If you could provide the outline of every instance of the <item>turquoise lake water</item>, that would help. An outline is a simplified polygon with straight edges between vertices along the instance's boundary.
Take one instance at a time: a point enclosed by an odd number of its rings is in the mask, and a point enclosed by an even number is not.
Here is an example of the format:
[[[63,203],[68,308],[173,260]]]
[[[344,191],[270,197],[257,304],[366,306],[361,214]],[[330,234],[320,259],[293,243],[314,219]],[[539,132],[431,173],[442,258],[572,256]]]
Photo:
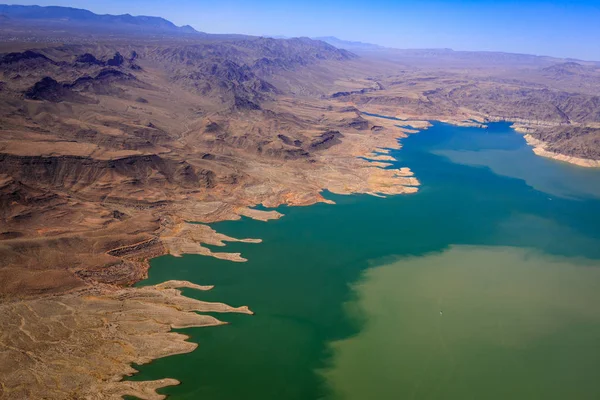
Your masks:
[[[392,151],[397,167],[409,166],[423,184],[417,194],[380,198],[365,195],[341,196],[325,193],[336,205],[319,204],[308,207],[278,207],[285,217],[267,223],[248,219],[214,224],[214,229],[234,237],[262,238],[261,244],[231,243],[224,250],[241,253],[249,262],[235,263],[191,254],[180,258],[165,256],[153,260],[145,286],[174,278],[216,286],[210,293],[184,289],[184,294],[208,301],[250,306],[256,315],[218,314],[229,326],[180,330],[200,345],[193,353],[164,358],[139,367],[140,373],[130,379],[142,380],[172,377],[183,383],[160,391],[174,399],[300,399],[600,399],[600,234],[600,172],[538,157],[506,123],[494,123],[487,129],[457,127],[435,122],[431,128],[402,140],[403,149]]]

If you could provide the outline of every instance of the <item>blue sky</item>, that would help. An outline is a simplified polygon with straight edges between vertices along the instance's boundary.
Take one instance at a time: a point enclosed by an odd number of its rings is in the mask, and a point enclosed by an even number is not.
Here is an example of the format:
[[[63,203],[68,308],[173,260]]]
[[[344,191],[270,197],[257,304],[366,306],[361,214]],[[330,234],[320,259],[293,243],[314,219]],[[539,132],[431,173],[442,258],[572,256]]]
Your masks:
[[[474,0],[434,1],[372,0],[368,1],[348,0],[306,0],[302,1],[246,0],[166,0],[26,0],[14,4],[62,5],[88,9],[97,13],[148,15],[162,16],[179,25],[188,24],[199,30],[211,33],[240,33],[256,35],[314,36],[335,36],[342,39],[369,42],[396,48],[451,48],[457,50],[481,50],[514,52],[600,60],[600,0],[550,1],[520,0]]]

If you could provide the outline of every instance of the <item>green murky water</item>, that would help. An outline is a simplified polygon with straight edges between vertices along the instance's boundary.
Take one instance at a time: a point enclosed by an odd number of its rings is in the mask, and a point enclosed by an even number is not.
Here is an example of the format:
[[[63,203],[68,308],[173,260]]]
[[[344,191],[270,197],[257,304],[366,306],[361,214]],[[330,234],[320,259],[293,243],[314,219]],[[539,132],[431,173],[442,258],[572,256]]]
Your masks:
[[[210,292],[183,291],[188,296],[235,305],[249,305],[257,315],[218,315],[231,325],[181,330],[200,346],[194,353],[160,359],[141,367],[134,380],[174,377],[183,384],[160,391],[174,399],[301,399],[600,399],[600,237],[600,171],[584,169],[537,157],[505,123],[496,123],[487,130],[439,125],[403,140],[404,149],[391,153],[399,159],[397,165],[410,167],[423,184],[418,194],[386,198],[325,195],[339,204],[277,209],[286,215],[281,220],[266,222],[247,220],[214,224],[217,230],[234,237],[262,237],[263,244],[231,244],[226,248],[249,259],[248,263],[236,263],[198,256],[163,257],[153,260],[147,285],[174,278],[217,286]]]

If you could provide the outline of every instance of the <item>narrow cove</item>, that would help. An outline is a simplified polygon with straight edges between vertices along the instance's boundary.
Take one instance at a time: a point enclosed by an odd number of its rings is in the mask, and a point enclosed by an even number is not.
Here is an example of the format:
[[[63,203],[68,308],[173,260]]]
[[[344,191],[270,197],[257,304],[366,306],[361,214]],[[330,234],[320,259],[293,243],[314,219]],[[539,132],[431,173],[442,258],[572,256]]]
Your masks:
[[[181,330],[200,346],[192,353],[164,358],[139,367],[140,373],[130,379],[147,380],[169,377],[179,379],[183,384],[159,390],[174,399],[364,399],[369,393],[380,399],[413,398],[447,399],[452,398],[599,398],[600,384],[590,377],[600,366],[600,355],[596,344],[600,336],[600,315],[595,309],[600,297],[600,172],[537,157],[507,123],[494,123],[486,130],[436,123],[429,129],[402,140],[403,148],[390,154],[399,160],[393,164],[410,167],[422,184],[417,194],[379,198],[365,195],[341,196],[325,193],[336,205],[319,204],[309,207],[278,207],[285,217],[267,223],[248,219],[214,224],[215,229],[233,237],[261,237],[262,244],[228,243],[227,251],[240,252],[249,262],[237,263],[189,254],[180,258],[165,256],[153,260],[145,286],[175,278],[216,287],[210,292],[183,291],[186,295],[208,301],[221,301],[235,306],[246,304],[255,312],[255,316],[220,314],[219,319],[232,323],[222,327]],[[561,392],[539,382],[560,383]]]

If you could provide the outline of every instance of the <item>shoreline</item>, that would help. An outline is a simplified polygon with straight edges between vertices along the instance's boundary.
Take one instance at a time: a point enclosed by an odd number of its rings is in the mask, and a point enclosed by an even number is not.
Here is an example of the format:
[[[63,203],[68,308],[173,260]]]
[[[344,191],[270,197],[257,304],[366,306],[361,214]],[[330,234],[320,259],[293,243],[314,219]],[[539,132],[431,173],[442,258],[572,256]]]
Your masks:
[[[124,348],[99,350],[94,356],[102,362],[111,357],[111,366],[97,374],[105,376],[102,380],[84,383],[90,392],[111,395],[134,395],[142,399],[154,400],[165,398],[155,390],[181,383],[168,377],[153,381],[131,381],[125,379],[138,373],[133,364],[144,364],[160,358],[193,352],[199,345],[188,341],[189,337],[172,331],[177,328],[218,326],[225,323],[213,317],[199,312],[233,312],[253,314],[247,306],[232,307],[222,303],[210,303],[183,296],[178,288],[190,288],[198,290],[210,290],[213,286],[203,286],[185,281],[167,281],[154,286],[130,287],[100,286],[51,297],[45,297],[9,304],[5,315],[11,315],[11,307],[27,307],[27,303],[60,303],[76,305],[80,321],[86,321],[99,313],[104,316],[116,303],[125,304],[133,298],[141,307],[123,306],[120,315],[126,322],[111,323],[112,329],[93,348],[98,349],[112,342],[127,343]],[[402,149],[401,140],[409,135],[428,129],[434,120],[414,119],[403,120],[403,127],[395,125],[393,120],[363,114],[366,120],[378,129],[364,136],[349,136],[345,147],[335,154],[338,160],[347,159],[356,167],[352,175],[343,169],[329,173],[318,170],[315,181],[321,185],[317,195],[311,192],[274,196],[256,204],[272,208],[282,205],[295,206],[307,206],[321,202],[334,203],[319,195],[324,189],[338,195],[366,194],[382,197],[389,195],[417,193],[420,183],[409,167],[391,166],[398,160],[390,155],[390,149]],[[261,239],[237,239],[218,232],[209,224],[227,220],[238,220],[244,217],[267,222],[285,216],[276,210],[259,210],[248,204],[237,206],[219,201],[195,203],[179,210],[173,210],[173,216],[152,239],[111,250],[116,256],[145,264],[145,272],[141,281],[147,277],[151,259],[168,254],[179,257],[185,254],[197,254],[237,262],[247,261],[240,253],[216,252],[203,245],[223,247],[229,242],[260,243]],[[573,163],[579,160],[558,155],[546,155],[541,142],[525,133],[526,142],[534,148],[535,154]],[[484,127],[473,122],[442,120],[437,121],[459,126]],[[50,376],[60,379],[70,371],[48,371]],[[145,333],[153,336],[145,341],[138,338]],[[137,319],[136,324],[129,327],[127,319]],[[149,318],[153,320],[153,328],[145,327]],[[74,329],[77,334],[84,336],[87,331]],[[48,358],[66,361],[63,355]],[[600,166],[599,160],[596,165],[581,166]]]
[[[107,357],[113,360],[110,368],[97,374],[104,378],[85,383],[90,392],[111,396],[128,394],[147,400],[164,399],[155,390],[181,383],[168,377],[153,381],[130,381],[124,379],[137,373],[132,364],[144,364],[156,359],[194,351],[198,345],[188,341],[189,337],[172,331],[177,328],[217,326],[225,323],[213,317],[195,312],[236,312],[252,314],[247,306],[233,307],[220,303],[208,303],[183,296],[177,288],[190,288],[209,291],[212,287],[181,281],[168,281],[154,286],[136,287],[119,287],[102,285],[59,295],[9,303],[0,306],[8,317],[12,314],[10,307],[27,307],[31,303],[59,303],[76,305],[80,320],[85,321],[98,312],[108,312],[113,301],[123,302],[141,296],[137,301],[145,306],[143,310],[135,308],[121,310],[121,315],[127,318],[139,318],[135,326],[113,324],[107,337],[101,339],[97,347],[113,342],[128,343],[115,353],[114,348],[95,355],[103,363]],[[295,206],[306,206],[322,202],[333,203],[319,195],[324,189],[339,195],[365,194],[383,197],[390,195],[417,193],[420,183],[408,166],[386,169],[399,160],[389,155],[391,149],[401,149],[401,140],[412,133],[418,133],[431,127],[430,120],[416,119],[403,121],[403,127],[395,125],[392,120],[365,115],[365,119],[379,128],[363,138],[351,136],[343,152],[336,152],[339,159],[346,158],[358,167],[352,175],[343,169],[326,175],[319,169],[316,181],[323,184],[317,195],[311,192],[272,197],[256,204],[272,208],[282,205]],[[215,252],[202,245],[226,246],[226,242],[260,243],[261,239],[236,239],[217,232],[208,224],[228,220],[238,220],[245,217],[263,221],[280,218],[284,215],[275,210],[259,210],[248,204],[241,206],[216,201],[198,203],[174,212],[169,221],[152,239],[111,250],[116,256],[143,264],[145,270],[141,281],[147,278],[151,259],[168,254],[177,257],[186,254],[197,254],[238,262],[248,261],[239,253]],[[156,348],[146,342],[135,342],[140,332],[141,321],[152,317],[155,323],[152,340]],[[562,155],[545,155],[541,142],[525,133],[526,142],[533,147],[535,154],[573,163],[580,162],[558,158]],[[59,379],[70,371],[48,371],[47,377]],[[435,120],[459,126],[482,126],[475,123],[455,122],[448,120]],[[96,308],[91,312],[85,313],[92,302]],[[65,361],[60,355],[47,358]],[[600,160],[594,165],[581,165],[586,167],[600,166]],[[131,354],[121,354],[126,347]],[[48,368],[35,367],[43,372]],[[123,362],[114,362],[124,356]],[[148,302],[147,296],[155,299]],[[74,328],[74,332],[85,333]]]
[[[0,387],[0,394],[13,398],[118,398],[129,395],[148,400],[158,400],[166,398],[155,391],[160,388],[180,384],[177,380],[167,377],[152,381],[129,381],[123,379],[138,372],[132,364],[145,364],[159,358],[188,353],[197,348],[198,344],[189,341],[189,336],[171,330],[183,328],[217,326],[227,324],[205,312],[254,314],[247,306],[232,307],[223,303],[205,302],[182,295],[181,289],[185,288],[203,291],[211,290],[213,286],[204,286],[185,281],[170,280],[153,286],[117,288],[111,285],[102,285],[64,294],[0,304],[0,318],[3,328],[2,342],[6,350],[5,356],[14,360],[13,369],[7,373],[11,386],[5,384]],[[25,355],[22,351],[23,341],[29,344]],[[32,378],[41,383],[37,385],[29,384]],[[55,385],[44,385],[50,379]]]
[[[535,138],[528,133],[518,130],[518,128],[513,128],[517,132],[522,133],[527,144],[532,147],[534,153],[539,156],[548,158],[586,168],[600,168],[600,160],[595,160],[569,156],[546,150],[547,144],[540,140]]]
[[[85,397],[91,395],[111,397],[133,395],[141,399],[156,400],[166,398],[155,391],[160,388],[181,383],[168,377],[153,381],[132,381],[124,379],[137,373],[134,364],[144,364],[160,358],[192,352],[199,345],[188,341],[188,336],[171,331],[176,328],[218,326],[225,323],[201,312],[231,312],[253,314],[247,306],[234,307],[221,303],[205,302],[184,296],[178,288],[192,288],[198,290],[210,290],[213,286],[203,286],[185,281],[168,281],[154,286],[128,287],[98,283],[62,293],[12,301],[0,305],[6,320],[15,319],[27,309],[34,308],[38,315],[27,318],[27,324],[48,325],[49,331],[58,330],[54,324],[68,327],[69,337],[51,337],[53,346],[33,341],[21,350],[36,356],[32,359],[16,361],[9,376],[22,370],[33,371],[31,375],[10,377],[10,381],[17,384],[0,388],[0,394],[9,394],[18,398],[36,398],[42,395]],[[244,217],[265,221],[282,217],[278,211],[252,209],[252,204],[273,208],[281,205],[306,206],[321,202],[334,203],[319,195],[324,189],[339,195],[365,194],[381,196],[415,193],[420,183],[408,167],[389,168],[392,157],[382,156],[381,152],[401,148],[400,139],[407,137],[408,129],[392,126],[373,132],[348,132],[344,141],[331,153],[319,156],[325,165],[308,174],[312,184],[295,191],[283,189],[277,185],[270,189],[272,196],[261,191],[254,199],[240,203],[196,201],[192,198],[163,216],[165,223],[148,239],[110,249],[107,254],[136,264],[142,274],[133,284],[147,278],[151,259],[164,255],[200,254],[236,262],[247,261],[239,253],[215,252],[202,245],[225,246],[225,242],[260,243],[261,239],[236,239],[217,232],[208,224],[228,220],[238,220]],[[8,324],[3,343],[16,352],[29,334],[20,327]],[[52,388],[42,387],[39,383],[50,379],[57,383]],[[337,168],[333,169],[326,163],[333,160]],[[68,370],[55,365],[72,365]],[[69,350],[75,345],[79,351]],[[372,156],[379,160],[368,161]]]
[[[408,166],[390,170],[385,168],[393,164],[389,162],[399,161],[388,154],[391,150],[401,148],[400,141],[410,129],[397,126],[392,130],[398,130],[399,134],[393,137],[395,145],[388,144],[368,149],[362,154],[352,154],[348,156],[358,159],[362,158],[371,165],[367,166],[372,169],[367,183],[374,188],[387,189],[384,193],[369,190],[343,191],[336,191],[332,188],[322,188],[319,193],[323,190],[328,190],[333,193],[342,195],[365,194],[378,197],[385,197],[389,195],[409,194],[417,192],[420,183]],[[234,262],[243,262],[248,261],[238,253],[215,253],[200,245],[204,243],[217,246],[226,246],[225,242],[261,243],[263,239],[237,239],[219,233],[208,224],[202,223],[183,221],[167,235],[162,234],[157,238],[164,246],[164,253],[156,255],[148,259],[148,271],[150,267],[150,259],[165,255],[180,257],[186,254],[196,254],[228,260]],[[248,206],[235,212],[240,218],[245,217],[265,222],[285,216],[276,210],[259,210],[252,208],[262,204],[256,204],[252,206]],[[181,382],[167,378],[160,381],[170,381],[159,387],[154,381],[147,381],[153,387],[151,395],[147,400],[163,399],[163,396],[155,397],[158,388],[181,384]],[[320,201],[314,201],[302,204],[287,204],[291,206],[309,206],[322,202],[335,205],[335,203],[320,196]],[[187,351],[164,355],[158,358],[193,352],[197,346]],[[182,238],[181,231],[192,232],[184,239],[186,243],[181,243]],[[391,180],[399,180],[399,188],[395,188],[389,184]],[[421,129],[426,129],[431,125],[427,122],[421,124]],[[250,314],[254,314],[247,306],[237,307],[246,310]],[[229,220],[225,219],[210,222],[214,223]],[[282,203],[269,208],[278,207],[287,203]],[[122,379],[136,374],[135,373],[123,376]],[[189,282],[182,282],[182,284],[196,285]],[[391,175],[382,171],[392,171]],[[376,173],[380,170],[384,173]]]
[[[478,121],[471,125],[467,123],[459,122],[448,120],[437,120],[458,126],[471,126],[481,128],[486,128],[486,123],[489,122],[497,122],[504,121],[510,123],[513,130],[517,133],[523,135],[527,144],[531,147],[534,153],[538,156],[547,158],[586,168],[600,168],[600,160],[596,160],[566,155],[559,153],[547,150],[548,143],[535,138],[528,132],[534,131],[534,128],[523,125],[522,122],[513,120],[506,119],[492,118],[490,117],[487,122],[480,123]]]
[[[535,130],[535,126],[551,127],[559,125],[551,122],[524,120],[517,118],[507,118],[488,115],[474,114],[464,114],[459,118],[450,118],[446,116],[421,116],[410,114],[405,114],[386,107],[378,107],[367,111],[371,115],[380,115],[383,117],[394,118],[396,121],[404,123],[416,120],[425,122],[436,121],[460,127],[469,127],[486,128],[486,123],[491,122],[507,122],[511,124],[511,128],[516,132],[523,135],[528,145],[532,147],[535,154],[539,156],[586,168],[600,168],[600,160],[588,159],[580,157],[571,156],[547,150],[548,144],[534,137],[529,133]],[[427,125],[416,127],[418,130],[427,129]]]

